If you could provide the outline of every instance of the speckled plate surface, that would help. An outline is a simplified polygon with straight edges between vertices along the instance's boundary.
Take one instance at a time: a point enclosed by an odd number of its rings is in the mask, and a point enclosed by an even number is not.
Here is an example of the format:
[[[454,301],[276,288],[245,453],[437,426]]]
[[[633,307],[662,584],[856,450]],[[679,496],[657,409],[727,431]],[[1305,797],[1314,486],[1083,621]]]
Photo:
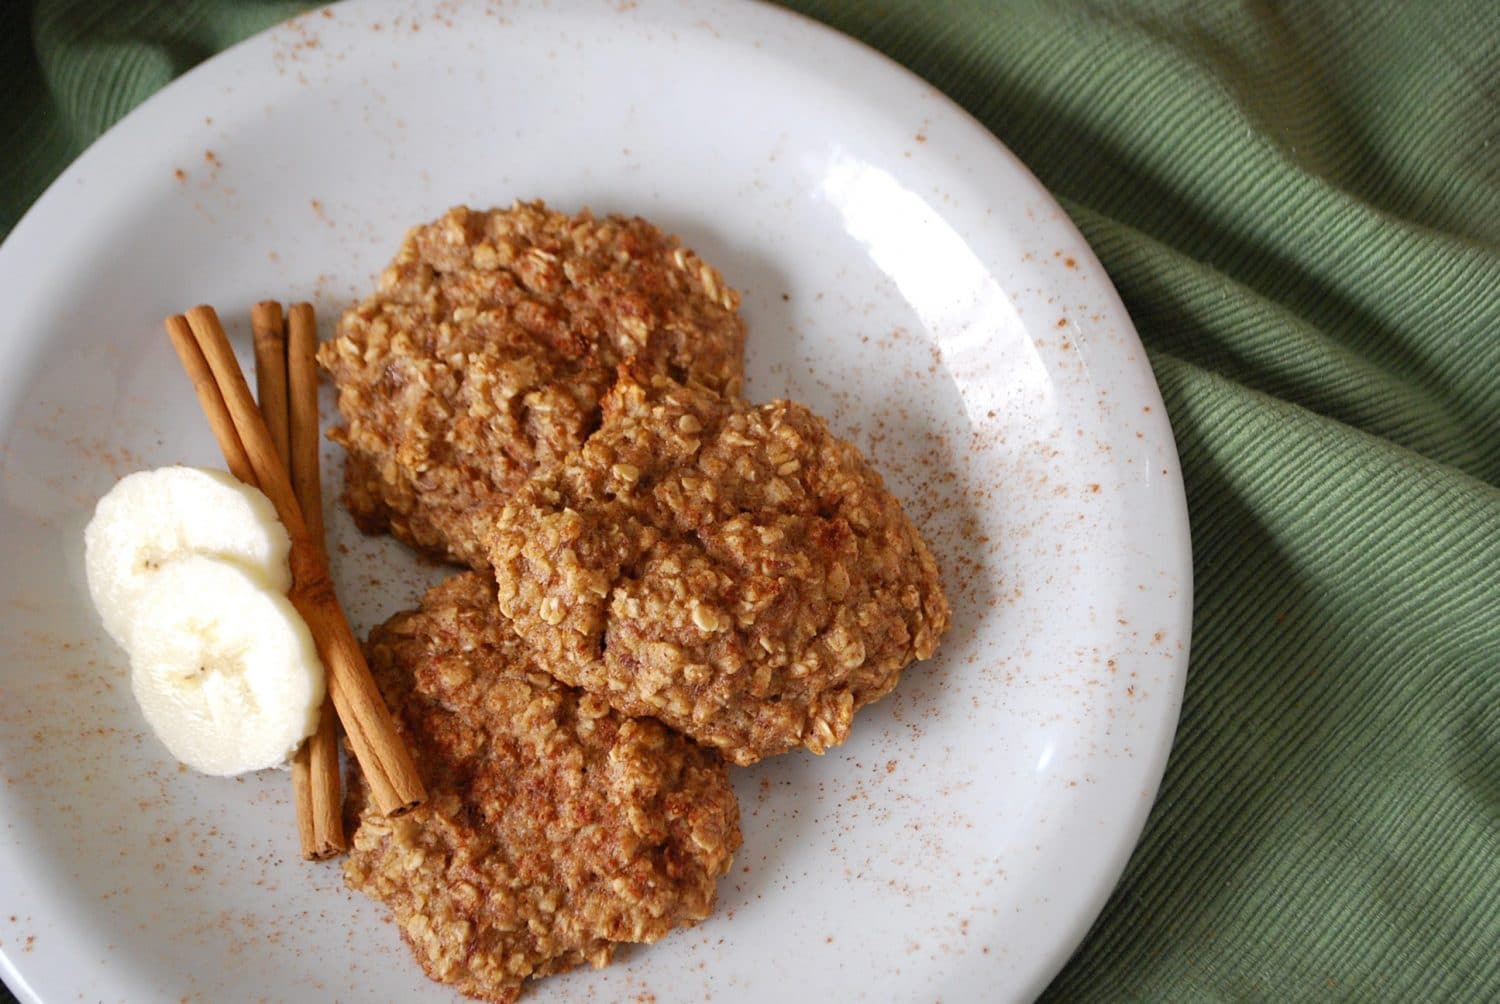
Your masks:
[[[1188,531],[1174,445],[1142,347],[1104,271],[1054,201],[1007,151],[938,92],[845,38],[769,7],[656,1],[637,3],[372,3],[309,15],[231,50],[175,83],[101,140],[56,183],[0,249],[0,300],[8,305],[0,373],[0,809],[0,945],[6,979],[25,1000],[440,1000],[375,906],[343,890],[337,866],[299,861],[285,774],[216,781],[179,771],[148,732],[129,695],[124,659],[98,627],[84,590],[80,533],[98,496],[127,471],[174,462],[217,464],[218,456],[160,328],[162,316],[200,301],[216,303],[248,350],[247,307],[262,297],[313,298],[326,322],[370,285],[407,226],[463,202],[482,206],[541,196],[558,207],[641,213],[678,234],[745,292],[751,396],[801,398],[869,453],[932,541],[954,603],[955,624],[938,658],[910,671],[896,694],[864,712],[850,743],[822,758],[792,754],[736,774],[746,841],[711,921],[591,970],[536,984],[530,1000],[1021,1000],[1038,992],[1082,937],[1119,875],[1150,807],[1170,747],[1186,668],[1191,588]],[[360,630],[412,602],[438,574],[387,539],[361,539],[344,513],[330,507],[340,589]]]

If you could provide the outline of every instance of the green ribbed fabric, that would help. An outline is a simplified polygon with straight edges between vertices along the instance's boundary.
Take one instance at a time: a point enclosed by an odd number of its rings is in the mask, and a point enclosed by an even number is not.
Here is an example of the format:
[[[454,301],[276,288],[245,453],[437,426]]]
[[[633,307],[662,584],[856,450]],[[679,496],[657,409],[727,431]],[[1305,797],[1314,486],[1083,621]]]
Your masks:
[[[1161,796],[1121,884],[1081,949],[1047,993],[1052,1001],[1500,1000],[1500,141],[1500,5],[1491,0],[1416,3],[1120,0],[877,2],[798,0],[790,5],[879,48],[950,94],[1006,142],[1063,201],[1111,273],[1147,344],[1179,440],[1193,524],[1197,589],[1192,663],[1181,725]],[[195,62],[299,8],[290,2],[44,0],[3,6],[2,117],[12,144],[0,166],[0,227],[9,227],[67,161],[139,100]]]

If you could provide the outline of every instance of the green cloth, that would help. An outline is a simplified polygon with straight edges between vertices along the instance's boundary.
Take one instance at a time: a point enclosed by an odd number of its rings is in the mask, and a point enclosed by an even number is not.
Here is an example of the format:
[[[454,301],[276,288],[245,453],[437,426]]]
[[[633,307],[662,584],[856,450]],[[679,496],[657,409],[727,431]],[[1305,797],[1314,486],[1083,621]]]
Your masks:
[[[1008,144],[1062,200],[1112,275],[1149,350],[1182,451],[1194,535],[1196,591],[1192,664],[1174,754],[1142,842],[1094,930],[1047,994],[1051,1000],[1500,1000],[1500,134],[1500,5],[1492,0],[1421,2],[941,2],[796,2],[791,5],[881,49],[949,94]],[[132,106],[187,67],[300,7],[287,2],[46,0],[6,5],[0,80],[11,147],[0,165],[0,227],[8,228],[66,162]]]

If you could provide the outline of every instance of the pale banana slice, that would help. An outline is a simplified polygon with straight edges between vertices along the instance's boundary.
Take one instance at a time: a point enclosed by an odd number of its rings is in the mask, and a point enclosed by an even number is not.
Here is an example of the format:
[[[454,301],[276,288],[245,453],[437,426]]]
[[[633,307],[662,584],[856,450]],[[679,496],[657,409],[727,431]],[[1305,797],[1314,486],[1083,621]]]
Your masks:
[[[325,683],[323,668],[305,623],[285,596],[269,590],[237,565],[211,557],[191,556],[172,560],[149,578],[149,586],[138,596],[131,659],[133,692],[150,726],[176,759],[203,773],[225,776],[281,765],[316,726]]]
[[[292,584],[288,564],[289,538],[270,501],[262,493],[222,471],[181,466],[173,466],[131,474],[119,481],[100,501],[85,531],[86,571],[90,593],[107,631],[126,651],[131,651],[131,625],[136,621],[135,610],[153,579],[171,562],[190,555],[204,555],[234,562],[269,590],[285,594]]]

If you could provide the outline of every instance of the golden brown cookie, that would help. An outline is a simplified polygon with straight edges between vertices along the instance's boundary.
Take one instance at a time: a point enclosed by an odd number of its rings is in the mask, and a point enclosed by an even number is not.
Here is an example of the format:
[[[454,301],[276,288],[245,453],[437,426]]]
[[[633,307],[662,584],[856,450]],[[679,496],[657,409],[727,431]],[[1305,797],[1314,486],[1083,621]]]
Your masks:
[[[483,212],[457,207],[432,223],[412,228],[373,295],[344,314],[335,337],[320,349],[319,361],[333,379],[344,424],[331,435],[348,449],[345,502],[366,532],[384,529],[433,554],[482,568],[486,561],[472,518],[475,508],[517,487],[536,468],[575,450],[598,421],[598,403],[623,360],[732,395],[740,391],[745,328],[737,313],[739,298],[714,269],[641,218],[569,216],[535,202]]]
[[[496,612],[493,584],[482,575],[465,572],[428,591],[419,610],[398,615],[373,631],[367,647],[370,666],[421,772],[430,800],[407,815],[390,820],[378,812],[355,775],[346,805],[354,828],[351,851],[343,866],[347,884],[386,904],[427,975],[474,998],[514,1002],[524,981],[583,964],[606,965],[619,942],[648,942],[707,917],[714,905],[717,879],[727,872],[741,839],[736,802],[723,759],[650,719],[624,717],[598,698],[555,681],[531,662],[523,643]]]
[[[623,374],[604,402],[602,424],[575,456],[534,476],[498,513],[490,547],[501,607],[545,669],[631,715],[653,715],[742,765],[800,746],[819,753],[845,740],[855,710],[891,691],[907,664],[932,655],[950,619],[935,560],[898,502],[854,446],[832,435],[824,422],[801,405],[781,400],[755,407],[636,368]]]

